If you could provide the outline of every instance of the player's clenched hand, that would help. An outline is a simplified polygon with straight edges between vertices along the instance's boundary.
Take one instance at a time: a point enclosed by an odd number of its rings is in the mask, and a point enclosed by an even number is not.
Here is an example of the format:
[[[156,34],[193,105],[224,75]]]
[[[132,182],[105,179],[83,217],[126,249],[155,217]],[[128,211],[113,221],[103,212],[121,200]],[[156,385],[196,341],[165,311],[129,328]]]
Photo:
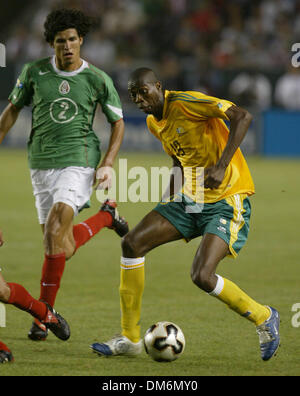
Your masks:
[[[100,189],[107,190],[111,188],[112,184],[113,168],[109,166],[103,166],[105,167],[100,167],[96,170],[94,184],[95,185],[95,189]]]
[[[2,246],[4,242],[3,237],[2,231],[0,229],[0,248]]]
[[[225,169],[216,165],[211,167],[205,168],[204,175],[204,187],[207,188],[212,189],[216,189],[219,187],[223,180],[225,175]]]

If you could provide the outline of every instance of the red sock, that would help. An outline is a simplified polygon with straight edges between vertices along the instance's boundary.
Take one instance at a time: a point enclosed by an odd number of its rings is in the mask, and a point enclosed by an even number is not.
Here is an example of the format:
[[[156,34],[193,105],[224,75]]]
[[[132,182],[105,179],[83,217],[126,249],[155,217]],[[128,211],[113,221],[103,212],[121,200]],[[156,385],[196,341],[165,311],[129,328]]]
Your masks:
[[[56,296],[60,286],[60,282],[64,271],[66,259],[65,256],[65,252],[60,254],[52,255],[45,255],[44,264],[43,263],[41,282],[40,300],[45,301],[53,307],[55,302]]]
[[[40,320],[44,319],[48,310],[45,304],[33,298],[27,291],[23,286],[15,283],[7,283],[10,288],[11,293],[9,299],[8,304],[12,304],[16,307],[24,311],[26,311],[36,318]]]
[[[0,341],[0,350],[10,352],[9,348],[4,343]]]
[[[107,212],[100,211],[95,215],[91,217],[85,221],[78,224],[73,227],[73,233],[76,245],[76,250],[87,242],[103,228],[108,227],[112,225],[112,216]]]

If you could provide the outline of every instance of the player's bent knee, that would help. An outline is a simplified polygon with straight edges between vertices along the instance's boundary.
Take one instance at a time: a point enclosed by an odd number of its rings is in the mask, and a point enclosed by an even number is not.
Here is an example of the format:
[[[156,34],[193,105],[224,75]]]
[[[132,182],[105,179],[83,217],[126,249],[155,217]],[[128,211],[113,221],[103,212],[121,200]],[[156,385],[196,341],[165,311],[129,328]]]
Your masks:
[[[215,275],[203,268],[204,269],[192,269],[191,274],[191,278],[194,284],[200,288],[201,289],[207,292],[211,292],[214,289],[215,285]]]
[[[136,253],[135,245],[134,241],[134,237],[131,236],[130,233],[127,233],[122,239],[121,245],[124,258],[125,257],[134,257]]]
[[[123,257],[141,257],[145,254],[139,245],[139,244],[134,234],[133,234],[129,232],[129,233],[124,236],[121,243]]]
[[[7,303],[9,299],[10,295],[10,290],[9,285],[8,287],[5,283],[5,285],[1,285],[0,288],[0,301],[4,303]]]

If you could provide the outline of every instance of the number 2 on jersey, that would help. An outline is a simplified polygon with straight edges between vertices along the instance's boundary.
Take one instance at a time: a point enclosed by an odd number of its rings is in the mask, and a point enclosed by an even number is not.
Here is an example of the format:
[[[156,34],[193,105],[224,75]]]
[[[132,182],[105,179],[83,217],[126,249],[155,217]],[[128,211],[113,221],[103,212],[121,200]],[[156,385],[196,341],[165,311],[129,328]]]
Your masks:
[[[60,103],[60,107],[63,108],[63,112],[62,110],[58,115],[58,119],[63,120],[67,119],[66,118],[65,114],[69,108],[69,104],[68,103],[64,101],[65,102]]]

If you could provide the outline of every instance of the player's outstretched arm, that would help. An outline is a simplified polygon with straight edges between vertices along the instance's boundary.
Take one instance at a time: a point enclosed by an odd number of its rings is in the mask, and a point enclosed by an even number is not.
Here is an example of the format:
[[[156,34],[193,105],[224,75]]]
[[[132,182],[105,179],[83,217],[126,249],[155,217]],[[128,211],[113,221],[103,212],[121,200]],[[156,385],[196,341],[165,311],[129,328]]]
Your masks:
[[[252,120],[252,115],[246,110],[240,107],[236,106],[232,106],[225,112],[230,122],[230,131],[227,143],[219,160],[216,165],[205,169],[205,179],[204,186],[211,189],[218,188],[222,182],[225,174],[225,171],[237,149],[238,149],[244,138]]]
[[[11,103],[9,103],[6,107],[2,113],[0,117],[0,144],[1,144],[6,135],[12,127],[16,121],[18,117],[19,113],[21,109],[18,108]]]
[[[245,136],[253,118],[251,114],[246,110],[240,107],[236,106],[231,106],[225,113],[229,119],[230,123],[230,131],[227,144],[225,148],[219,161],[219,165],[226,168],[229,164],[234,154],[242,142]]]
[[[123,119],[121,119],[115,123],[111,124],[111,135],[108,148],[106,153],[96,173],[95,188],[105,189],[109,189],[111,186],[112,172],[112,168],[116,157],[118,153],[123,139],[124,133],[124,123]]]

